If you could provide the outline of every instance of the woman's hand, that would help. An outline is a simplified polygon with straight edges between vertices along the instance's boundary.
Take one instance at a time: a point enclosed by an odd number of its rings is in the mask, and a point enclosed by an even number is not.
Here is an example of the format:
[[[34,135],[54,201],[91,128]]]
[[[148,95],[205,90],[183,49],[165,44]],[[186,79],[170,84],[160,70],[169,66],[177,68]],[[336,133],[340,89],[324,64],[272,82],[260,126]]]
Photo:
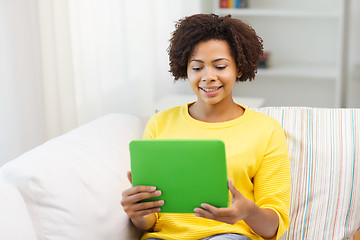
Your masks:
[[[202,217],[219,221],[224,222],[230,224],[234,224],[240,220],[244,220],[247,225],[256,233],[264,238],[272,238],[276,235],[279,224],[279,218],[274,210],[265,208],[261,208],[252,201],[244,197],[235,187],[230,178],[228,184],[230,191],[232,195],[232,205],[227,208],[217,208],[208,204],[203,203],[201,206],[203,208],[195,208],[194,211],[196,216]]]
[[[239,221],[245,219],[250,213],[252,207],[254,203],[243,196],[235,187],[229,178],[228,185],[229,189],[232,195],[232,205],[227,208],[218,208],[211,205],[205,203],[201,204],[201,208],[195,208],[194,210],[196,216],[202,217],[219,221],[224,222],[230,224],[234,224]]]
[[[123,191],[121,204],[124,210],[136,227],[143,230],[146,230],[150,228],[155,224],[156,218],[154,214],[155,213],[160,211],[160,206],[164,205],[164,201],[162,200],[147,202],[140,202],[140,201],[154,197],[157,197],[161,195],[161,191],[156,189],[156,187],[152,186],[135,186]],[[127,177],[131,183],[131,172],[128,172]]]

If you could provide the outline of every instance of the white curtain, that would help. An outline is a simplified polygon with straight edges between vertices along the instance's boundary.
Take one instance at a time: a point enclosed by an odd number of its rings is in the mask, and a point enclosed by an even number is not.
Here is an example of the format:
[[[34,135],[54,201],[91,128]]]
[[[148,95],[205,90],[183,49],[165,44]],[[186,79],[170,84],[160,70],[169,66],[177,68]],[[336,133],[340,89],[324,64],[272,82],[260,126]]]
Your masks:
[[[2,50],[0,79],[1,83],[0,160],[0,165],[29,149],[45,141],[110,112],[121,112],[135,114],[141,117],[147,117],[154,113],[154,101],[168,94],[186,91],[187,87],[185,83],[174,84],[169,71],[167,51],[168,42],[176,20],[187,15],[201,12],[203,8],[201,0],[67,0],[0,0],[1,51]]]
[[[39,0],[40,8],[43,58],[44,74],[48,121],[49,127],[56,136],[61,129],[60,124],[54,125],[58,121],[63,124],[62,128],[72,128],[76,125],[81,124],[110,112],[124,112],[146,117],[153,113],[153,104],[156,99],[155,90],[160,82],[167,82],[168,91],[171,91],[172,79],[168,71],[168,61],[166,49],[175,20],[189,14],[201,11],[201,1],[161,0],[155,1],[141,0],[137,1],[127,0],[76,0],[60,1]],[[54,91],[57,91],[58,98],[54,99]],[[57,113],[53,112],[57,105]]]
[[[25,151],[34,147],[45,140],[46,130],[44,127],[45,120],[44,115],[44,108],[41,67],[40,44],[38,18],[37,0],[0,0],[0,166]]]

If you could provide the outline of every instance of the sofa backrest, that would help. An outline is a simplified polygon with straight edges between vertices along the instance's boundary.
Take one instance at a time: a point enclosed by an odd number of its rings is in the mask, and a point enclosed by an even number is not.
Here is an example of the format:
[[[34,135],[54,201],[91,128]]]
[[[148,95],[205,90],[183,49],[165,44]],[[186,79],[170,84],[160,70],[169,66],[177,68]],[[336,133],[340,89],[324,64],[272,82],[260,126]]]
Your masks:
[[[140,232],[134,232],[120,204],[122,190],[131,186],[125,177],[129,167],[128,144],[130,140],[141,137],[142,127],[138,119],[132,116],[113,113],[52,140],[28,152],[0,168],[0,182],[11,184],[17,187],[25,201],[39,240],[69,239],[73,240],[124,239],[138,239]],[[282,238],[292,240],[345,239],[352,235],[360,226],[360,110],[350,109],[327,109],[284,107],[253,109],[271,116],[283,126],[287,137],[292,170],[292,188],[290,218],[290,227]]]
[[[290,227],[282,239],[344,239],[352,236],[360,226],[360,109],[329,109],[298,107],[266,107],[253,110],[272,116],[281,124],[286,134],[290,157],[292,184],[290,219]]]

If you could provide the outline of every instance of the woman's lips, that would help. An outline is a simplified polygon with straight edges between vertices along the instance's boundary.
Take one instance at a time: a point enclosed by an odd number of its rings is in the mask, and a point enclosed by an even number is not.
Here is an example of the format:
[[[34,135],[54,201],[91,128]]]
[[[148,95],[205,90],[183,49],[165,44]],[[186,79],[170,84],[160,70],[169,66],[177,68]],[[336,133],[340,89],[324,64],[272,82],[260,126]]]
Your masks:
[[[216,95],[222,87],[223,86],[218,86],[220,87],[213,87],[209,88],[199,87],[205,94],[209,96]]]

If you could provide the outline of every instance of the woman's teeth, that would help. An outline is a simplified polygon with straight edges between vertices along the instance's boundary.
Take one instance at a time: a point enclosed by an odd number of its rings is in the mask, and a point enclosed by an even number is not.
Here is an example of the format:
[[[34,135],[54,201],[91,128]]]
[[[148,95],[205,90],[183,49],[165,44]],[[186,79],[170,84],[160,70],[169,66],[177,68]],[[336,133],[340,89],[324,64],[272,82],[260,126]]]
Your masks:
[[[212,88],[210,89],[202,88],[204,91],[208,93],[213,92],[219,89],[220,87],[216,88]]]

